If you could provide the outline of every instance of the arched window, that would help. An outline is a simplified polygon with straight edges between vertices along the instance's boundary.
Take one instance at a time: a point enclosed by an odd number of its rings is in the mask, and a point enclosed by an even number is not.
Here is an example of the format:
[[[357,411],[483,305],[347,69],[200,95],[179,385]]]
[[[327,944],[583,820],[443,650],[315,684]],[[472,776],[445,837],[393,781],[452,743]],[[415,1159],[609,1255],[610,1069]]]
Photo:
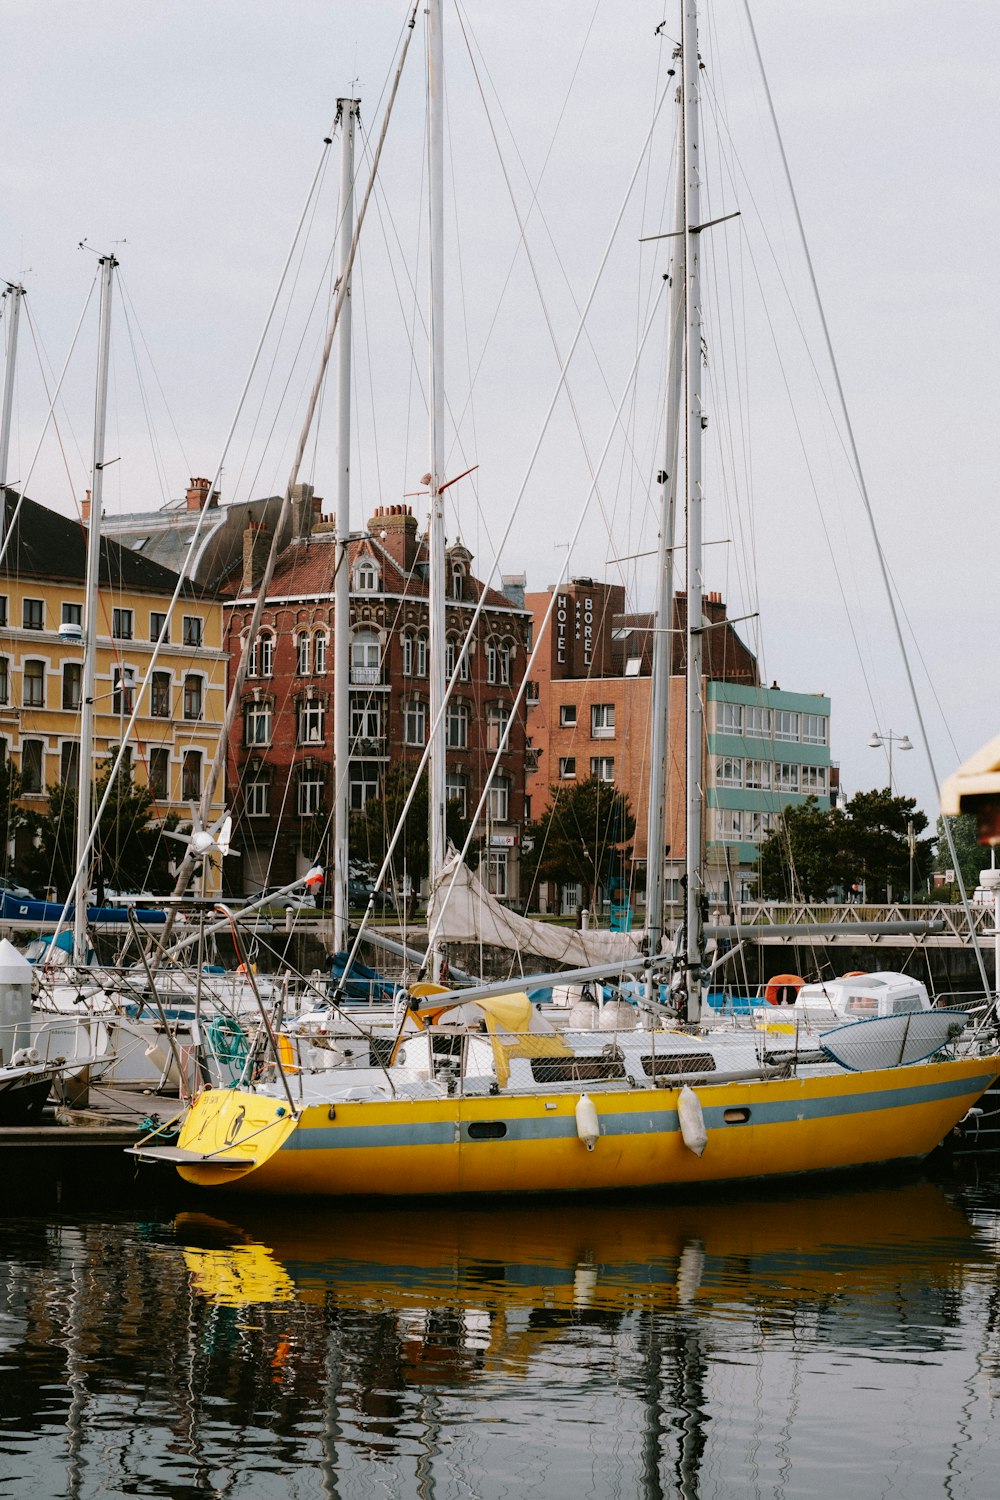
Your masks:
[[[314,671],[318,676],[326,673],[327,667],[326,663],[327,655],[328,638],[325,630],[318,630],[314,636],[313,641],[313,661]]]
[[[469,708],[466,704],[450,701],[446,712],[446,747],[454,749],[464,749],[468,747],[468,735],[470,716]]]
[[[376,685],[380,682],[381,670],[381,645],[378,633],[372,629],[360,629],[354,633],[351,645],[351,682],[357,685]]]
[[[250,652],[248,668],[248,677],[271,677],[273,673],[274,643],[273,633],[266,630],[259,633]]]
[[[379,587],[379,569],[373,558],[367,556],[358,560],[354,567],[353,578],[353,588],[356,592],[369,593],[377,592]]]
[[[307,631],[302,631],[296,637],[296,650],[297,670],[298,676],[306,676],[310,674],[311,651],[311,637]]]

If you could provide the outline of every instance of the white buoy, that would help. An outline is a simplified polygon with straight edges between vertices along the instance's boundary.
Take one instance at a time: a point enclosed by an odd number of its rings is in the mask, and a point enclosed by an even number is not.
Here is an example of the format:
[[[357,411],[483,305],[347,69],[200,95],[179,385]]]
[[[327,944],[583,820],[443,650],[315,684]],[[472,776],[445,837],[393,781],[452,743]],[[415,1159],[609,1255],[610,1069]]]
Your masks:
[[[678,1115],[681,1133],[685,1145],[697,1156],[701,1156],[707,1144],[707,1131],[699,1098],[691,1087],[686,1084],[681,1091],[678,1102]]]
[[[593,1150],[600,1135],[600,1125],[595,1105],[589,1095],[583,1093],[578,1100],[575,1111],[578,1136],[586,1146],[589,1152]]]
[[[32,969],[26,958],[6,939],[0,941],[0,1057],[9,1061],[16,1052],[29,1047],[31,1042],[30,1025],[31,1007]]]

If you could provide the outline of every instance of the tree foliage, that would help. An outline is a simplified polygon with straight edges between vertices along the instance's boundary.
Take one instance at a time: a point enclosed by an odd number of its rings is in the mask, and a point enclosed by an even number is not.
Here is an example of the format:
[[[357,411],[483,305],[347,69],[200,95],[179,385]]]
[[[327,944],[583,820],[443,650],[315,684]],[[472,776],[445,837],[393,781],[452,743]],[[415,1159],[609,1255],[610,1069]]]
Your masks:
[[[131,772],[123,767],[116,779],[111,796],[101,818],[93,853],[93,884],[99,899],[104,887],[122,891],[149,891],[166,894],[172,886],[168,865],[172,855],[160,835],[160,826],[150,819],[154,798],[147,787],[134,784]],[[36,817],[36,843],[22,864],[27,878],[37,889],[53,888],[61,901],[70,893],[76,864],[77,786],[61,783],[47,786],[48,809]],[[93,801],[96,810],[110,782],[111,761],[103,762],[94,786]]]
[[[963,814],[950,819],[950,828],[958,863],[966,891],[969,895],[978,886],[980,872],[990,866],[990,850],[978,842],[976,818],[969,814]],[[943,817],[937,819],[937,845],[934,868],[938,873],[954,872],[954,862],[946,840]]]
[[[930,870],[934,838],[921,838],[928,820],[912,798],[891,795],[886,788],[855,793],[843,810],[823,807],[815,800],[782,810],[775,830],[761,846],[758,868],[761,895],[772,898],[817,901],[846,897],[854,887],[863,888],[869,901],[885,901],[890,887],[896,900],[908,893],[911,868],[909,825],[914,829],[912,867],[915,890],[923,884]]]
[[[19,804],[22,786],[20,771],[5,755],[0,761],[0,850],[6,851],[18,831],[28,825],[31,820]]]
[[[632,853],[630,841],[635,833],[635,821],[627,795],[608,782],[591,777],[570,786],[559,784],[550,787],[550,806],[540,819],[528,825],[526,843],[521,859],[522,890],[534,890],[540,880],[580,884],[592,909],[596,903],[601,884],[611,889],[625,882],[625,870]]]
[[[399,762],[385,772],[379,797],[368,799],[363,809],[351,816],[349,831],[349,848],[351,860],[377,870],[383,864],[389,844],[400,820],[417,769],[413,762]],[[428,777],[426,771],[422,775],[393,854],[389,869],[390,879],[397,889],[404,887],[404,876],[408,876],[411,890],[415,891],[430,871]],[[471,823],[462,815],[460,803],[455,799],[446,804],[446,831],[448,839],[458,847],[463,845]]]

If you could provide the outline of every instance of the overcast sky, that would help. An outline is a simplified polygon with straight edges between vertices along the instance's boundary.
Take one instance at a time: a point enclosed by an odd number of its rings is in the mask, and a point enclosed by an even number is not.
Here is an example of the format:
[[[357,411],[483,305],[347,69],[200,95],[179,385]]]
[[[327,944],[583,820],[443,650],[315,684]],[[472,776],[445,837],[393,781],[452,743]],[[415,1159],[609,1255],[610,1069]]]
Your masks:
[[[182,493],[191,474],[215,474],[269,303],[340,95],[359,96],[365,137],[376,137],[406,9],[398,0],[160,1],[5,0],[0,58],[0,276],[28,286],[33,329],[22,326],[10,479],[26,477],[46,411],[34,341],[60,370],[94,281],[97,251],[116,250],[122,280],[115,312],[106,502],[112,511],[154,507]],[[525,478],[556,383],[559,350],[568,349],[670,68],[677,7],[639,0],[465,1],[462,15],[446,0],[449,473],[479,464],[475,477],[450,490],[449,535],[461,532],[485,574],[523,489],[498,566],[544,589],[561,571],[624,581],[640,607],[649,600],[649,561],[633,557],[653,547],[665,326],[655,313],[638,377],[571,556],[566,555],[589,490],[588,464],[602,453],[670,252],[638,240],[668,227],[674,114],[669,90],[568,382],[529,478]],[[1000,18],[995,0],[754,0],[754,17],[886,557],[899,593],[939,775],[999,731],[993,640],[997,402],[996,168]],[[918,739],[918,726],[849,463],[828,369],[740,0],[707,0],[703,22],[706,200],[713,214],[741,211],[706,247],[708,320],[707,587],[721,589],[761,657],[768,682],[832,697],[834,754],[849,792],[888,780],[885,759],[866,746],[873,725]],[[418,489],[426,466],[423,20],[419,17],[355,278],[354,522]],[[339,142],[334,145],[282,321],[222,465],[225,500],[282,489],[322,328],[336,215]],[[91,299],[74,353],[57,438],[50,431],[29,484],[33,497],[70,513],[89,481],[97,302]],[[935,816],[936,790],[922,749],[893,758],[894,783]],[[332,499],[333,403],[328,398],[304,476]],[[523,217],[538,185],[523,251],[504,171]]]

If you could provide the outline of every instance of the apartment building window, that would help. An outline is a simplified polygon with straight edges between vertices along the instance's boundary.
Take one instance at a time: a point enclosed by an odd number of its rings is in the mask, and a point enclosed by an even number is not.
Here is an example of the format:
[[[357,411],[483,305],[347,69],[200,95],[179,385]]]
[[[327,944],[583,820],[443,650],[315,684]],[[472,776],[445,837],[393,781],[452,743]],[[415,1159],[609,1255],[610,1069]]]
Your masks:
[[[725,757],[716,760],[716,783],[720,786],[739,787],[743,785],[743,763],[741,759]]]
[[[827,768],[822,766],[813,766],[803,765],[801,769],[800,787],[801,791],[813,794],[824,794],[828,791]]]
[[[201,720],[203,713],[203,680],[201,676],[196,674],[189,674],[184,677],[183,694],[183,711],[184,719],[190,721]]]
[[[408,745],[422,745],[426,742],[427,722],[427,706],[424,701],[417,699],[409,699],[404,704],[403,721],[403,735],[404,743]]]
[[[271,739],[272,721],[272,708],[269,702],[252,701],[244,704],[244,746],[268,745]]]
[[[258,635],[250,652],[248,668],[248,676],[270,678],[273,673],[274,645],[274,635],[266,630]]]
[[[324,785],[322,769],[310,764],[300,768],[298,776],[297,793],[297,810],[300,817],[314,816],[320,812],[322,806]]]
[[[310,673],[311,639],[308,633],[303,630],[296,638],[297,675],[307,677]]]
[[[377,762],[363,761],[352,761],[349,770],[349,803],[351,810],[356,811],[363,809],[368,800],[377,797],[379,788],[379,766]]]
[[[381,647],[378,634],[373,630],[364,629],[355,632],[351,644],[351,682],[360,685],[377,685],[380,681]]]
[[[377,566],[373,560],[367,558],[360,561],[356,566],[354,572],[354,589],[358,592],[372,593],[377,592],[379,585],[379,574]]]
[[[324,735],[324,705],[319,699],[307,698],[298,704],[298,743],[302,745],[323,743]]]
[[[8,595],[0,595],[0,627],[6,627],[8,624]]]
[[[490,849],[487,856],[487,888],[489,893],[499,898],[505,898],[508,894],[508,851],[504,849]]]
[[[116,639],[131,640],[133,636],[133,612],[132,608],[114,607],[112,613],[112,636]]]
[[[62,693],[61,698],[63,710],[72,711],[78,711],[81,705],[82,689],[82,665],[78,663],[64,663],[62,671]]]
[[[494,685],[500,681],[499,672],[499,645],[494,641],[488,641],[486,647],[487,682]]]
[[[196,616],[183,616],[183,645],[191,647],[201,647],[203,643],[203,618]]]
[[[35,708],[44,707],[45,699],[45,662],[40,660],[25,660],[23,668],[23,706]]]
[[[169,751],[166,747],[161,746],[152,748],[149,754],[148,769],[149,789],[155,799],[163,801],[168,799],[169,785]]]
[[[374,742],[380,740],[382,734],[381,713],[381,705],[358,695],[352,695],[350,707],[350,733],[352,740]]]
[[[560,704],[559,719],[560,727],[575,727],[578,721],[577,714],[577,706],[574,704]]]
[[[746,737],[754,738],[769,739],[771,735],[771,712],[768,708],[756,705],[747,705],[743,711],[743,731]]]
[[[403,663],[402,667],[403,675],[421,677],[427,677],[427,638],[423,635],[406,632],[402,638]],[[446,659],[446,675],[448,669]]]
[[[158,611],[150,611],[149,637],[151,642],[159,641],[163,633],[163,643],[169,643],[169,630],[165,630],[167,622],[167,613]]]
[[[614,782],[614,757],[593,757],[590,762],[590,773],[592,778],[605,782]]]
[[[314,671],[316,675],[325,675],[327,668],[327,635],[325,631],[320,631],[315,634],[313,645],[314,657]]]
[[[495,752],[499,749],[510,718],[510,709],[508,704],[496,704],[490,706],[487,712],[487,748]]]
[[[743,835],[743,812],[738,809],[717,809],[717,816],[719,838],[723,841],[740,841]]]
[[[470,713],[468,706],[461,703],[449,702],[446,717],[446,747],[453,749],[465,749],[468,745],[468,736]]]
[[[44,746],[42,740],[22,740],[21,751],[21,767],[22,791],[27,794],[40,794],[43,789]]]
[[[559,779],[575,779],[577,774],[575,757],[561,757],[559,760]]]
[[[794,793],[799,791],[800,777],[800,767],[796,764],[778,762],[774,763],[773,786],[775,791],[786,793]]]
[[[135,674],[132,668],[124,666],[113,668],[112,712],[119,715],[130,714],[134,709],[135,686]]]
[[[717,707],[716,724],[717,732],[724,734],[741,734],[743,730],[743,709],[741,704],[719,703]]]
[[[151,699],[150,706],[151,716],[159,718],[169,718],[171,714],[171,678],[168,672],[158,671],[153,673],[151,681]]]
[[[79,743],[75,741],[64,741],[60,748],[60,781],[62,785],[73,787],[77,786],[79,778]]]
[[[460,648],[460,642],[453,637],[448,637],[446,641],[445,654],[445,671],[446,679],[450,681],[455,674],[456,659],[459,665],[458,680],[466,682],[469,678],[469,664],[467,651],[462,650],[460,656],[456,655]]]
[[[201,798],[202,784],[202,752],[195,750],[189,750],[184,753],[182,765],[182,799],[186,801],[197,801]]]
[[[745,763],[745,775],[744,784],[748,789],[763,790],[769,790],[771,786],[771,761],[756,759],[748,759]]]
[[[270,782],[267,778],[260,777],[248,781],[245,785],[245,809],[247,816],[260,818],[267,817],[269,812],[269,804]]]
[[[800,735],[800,715],[796,712],[785,710],[775,710],[773,717],[775,739],[779,741],[792,742],[798,742]]]
[[[44,601],[40,599],[24,598],[22,608],[22,624],[24,629],[39,630],[44,630]]]
[[[525,701],[527,706],[536,706],[539,702],[539,690],[537,681],[533,680],[528,680],[526,684]]]
[[[462,818],[467,817],[468,788],[467,779],[461,772],[453,771],[448,771],[446,777],[446,802],[457,804],[459,813]]]
[[[826,745],[828,741],[828,719],[824,715],[805,713],[801,716],[802,742],[815,745]]]
[[[9,658],[5,657],[0,657],[0,704],[5,705],[9,703],[10,685]]]
[[[506,823],[509,817],[510,795],[511,785],[508,777],[496,777],[490,787],[488,797],[488,807],[490,819],[494,822]]]
[[[82,627],[82,605],[78,603],[66,602],[62,602],[61,607],[61,623]]]
[[[591,708],[591,738],[613,738],[615,733],[615,704],[594,704]]]

